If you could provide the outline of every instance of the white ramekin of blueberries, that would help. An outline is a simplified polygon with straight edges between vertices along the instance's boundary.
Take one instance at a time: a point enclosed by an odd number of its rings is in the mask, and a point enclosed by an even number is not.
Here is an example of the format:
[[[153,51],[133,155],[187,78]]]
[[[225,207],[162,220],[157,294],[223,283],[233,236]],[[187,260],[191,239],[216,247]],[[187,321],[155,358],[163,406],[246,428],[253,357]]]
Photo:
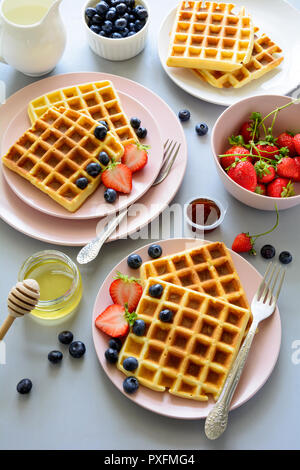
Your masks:
[[[149,20],[149,8],[145,0],[102,0],[97,2],[94,0],[90,0],[84,7],[83,15],[89,44],[92,50],[98,55],[106,59],[114,61],[120,61],[129,59],[137,55],[144,49],[148,30]]]

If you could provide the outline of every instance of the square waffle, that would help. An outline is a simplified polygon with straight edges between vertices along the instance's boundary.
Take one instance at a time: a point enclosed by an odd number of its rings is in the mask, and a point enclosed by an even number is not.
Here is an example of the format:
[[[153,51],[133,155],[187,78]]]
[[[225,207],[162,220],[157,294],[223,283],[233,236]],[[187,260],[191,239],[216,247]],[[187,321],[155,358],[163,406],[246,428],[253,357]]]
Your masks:
[[[154,260],[143,263],[140,269],[140,277],[144,286],[148,278],[155,277],[159,280],[163,280],[167,282],[216,297],[243,308],[249,309],[249,303],[229,252],[223,242],[214,242]]]
[[[194,72],[205,81],[215,87],[220,88],[231,88],[229,87],[239,88],[256,79],[261,77],[278,66],[283,61],[284,57],[277,54],[282,52],[281,48],[272,41],[266,34],[263,34],[259,37],[255,36],[254,41],[254,45],[252,55],[250,61],[237,70],[232,72],[223,72],[219,71],[195,69]]]
[[[146,324],[146,331],[144,336],[137,336],[131,331],[128,335],[119,354],[117,367],[127,375],[135,375],[141,384],[153,390],[162,392],[167,390],[172,394],[180,397],[203,401],[207,401],[210,396],[217,400],[220,394],[229,371],[240,347],[250,315],[250,311],[230,304],[202,293],[168,283],[159,279],[150,278],[147,282],[137,309],[138,318],[143,319]],[[125,358],[131,356],[138,359],[138,368],[133,372],[126,371],[122,365]],[[149,293],[149,287],[157,282],[163,286],[163,293],[160,299],[151,297]],[[171,322],[162,322],[159,317],[159,312],[167,308],[173,312],[173,318]]]
[[[120,160],[124,152],[123,147],[113,133],[108,132],[104,141],[97,140],[94,134],[94,130],[99,124],[90,117],[72,110],[63,108],[58,109],[54,107],[48,110],[42,117],[38,118],[31,128],[23,134],[2,159],[4,165],[24,178],[70,212],[75,212],[98,187],[101,180],[101,174],[94,178],[88,175],[85,169],[89,163],[95,162],[99,163],[97,157],[101,151],[105,151],[113,159]],[[74,182],[81,177],[87,178],[89,185],[84,189],[79,189]]]
[[[79,112],[83,112],[97,121],[103,120],[108,124],[110,132],[113,131],[123,145],[133,143],[138,140],[136,135],[122,106],[119,96],[111,81],[106,80],[97,82],[87,83],[56,90],[35,99],[29,103],[28,109],[28,113],[32,124],[47,111],[50,107],[54,106],[58,107],[62,106],[68,109],[72,109]]]
[[[243,7],[238,15],[232,14],[235,4],[197,1],[183,1],[179,4],[171,36],[167,61],[167,65],[173,67],[196,68],[213,70],[232,71],[249,62],[253,48],[254,34],[253,24],[250,16],[246,15]]]

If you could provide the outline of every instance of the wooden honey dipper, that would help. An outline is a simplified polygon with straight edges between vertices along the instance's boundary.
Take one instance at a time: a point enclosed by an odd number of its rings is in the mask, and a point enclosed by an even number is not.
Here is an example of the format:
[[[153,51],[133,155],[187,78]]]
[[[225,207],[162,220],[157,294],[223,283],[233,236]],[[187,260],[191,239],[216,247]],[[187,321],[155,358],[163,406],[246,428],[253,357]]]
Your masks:
[[[9,314],[3,324],[0,328],[0,340],[2,340],[16,318],[22,317],[27,314],[31,312],[36,306],[39,300],[40,296],[40,291],[39,284],[35,280],[31,279],[27,279],[22,282],[18,282],[11,290],[8,296],[7,303],[8,310]]]

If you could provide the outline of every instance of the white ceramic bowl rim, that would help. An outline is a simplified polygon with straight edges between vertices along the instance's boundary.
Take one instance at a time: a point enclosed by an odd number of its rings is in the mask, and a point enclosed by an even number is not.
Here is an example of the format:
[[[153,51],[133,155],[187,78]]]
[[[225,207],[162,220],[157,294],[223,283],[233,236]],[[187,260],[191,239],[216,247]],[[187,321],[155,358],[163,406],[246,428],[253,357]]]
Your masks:
[[[210,196],[204,195],[200,195],[198,196],[190,199],[185,203],[184,212],[185,217],[188,223],[193,227],[199,230],[207,231],[212,230],[219,226],[223,221],[225,217],[227,211],[227,207],[218,200],[215,198]],[[213,224],[209,225],[199,225],[192,221],[188,214],[188,208],[191,204],[193,202],[200,199],[205,199],[213,202],[217,205],[220,210],[220,216],[218,220]]]
[[[219,161],[219,159],[215,152],[214,147],[215,134],[216,128],[220,120],[235,107],[238,107],[242,102],[249,101],[259,98],[259,99],[263,100],[265,96],[269,98],[285,98],[288,102],[288,100],[293,101],[293,97],[282,95],[253,95],[253,96],[245,98],[230,106],[224,110],[215,123],[212,133],[211,138],[211,149],[212,147],[214,157],[218,165],[223,171],[226,178],[235,186],[245,192],[249,191],[241,186],[228,176],[228,175],[224,170]],[[266,198],[266,197],[270,200],[274,200],[274,204],[279,201],[283,199],[279,197],[274,197],[262,195],[258,193],[253,192],[253,194],[259,198]],[[288,200],[289,199],[296,198],[300,198],[300,195],[289,196]]]
[[[136,39],[144,32],[145,28],[148,28],[150,19],[150,10],[148,5],[146,1],[144,0],[138,0],[139,4],[143,4],[147,10],[148,12],[148,17],[145,24],[141,30],[139,31],[134,35],[128,37],[120,38],[110,38],[103,36],[101,36],[96,33],[90,29],[87,23],[86,18],[85,12],[88,7],[90,7],[93,3],[97,4],[98,2],[94,0],[90,0],[84,5],[83,12],[83,18],[85,26],[90,32],[91,33],[102,40],[107,42],[112,41],[128,41]]]

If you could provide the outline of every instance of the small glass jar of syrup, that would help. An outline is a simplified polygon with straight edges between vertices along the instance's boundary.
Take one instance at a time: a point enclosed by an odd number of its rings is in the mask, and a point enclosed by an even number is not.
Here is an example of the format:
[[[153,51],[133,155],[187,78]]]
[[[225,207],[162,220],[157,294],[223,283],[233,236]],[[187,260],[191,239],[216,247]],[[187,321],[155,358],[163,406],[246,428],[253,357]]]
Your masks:
[[[185,206],[185,217],[188,223],[192,228],[193,232],[199,231],[204,232],[211,232],[223,222],[227,210],[220,201],[207,197],[197,197],[199,198],[194,198],[187,202]]]

